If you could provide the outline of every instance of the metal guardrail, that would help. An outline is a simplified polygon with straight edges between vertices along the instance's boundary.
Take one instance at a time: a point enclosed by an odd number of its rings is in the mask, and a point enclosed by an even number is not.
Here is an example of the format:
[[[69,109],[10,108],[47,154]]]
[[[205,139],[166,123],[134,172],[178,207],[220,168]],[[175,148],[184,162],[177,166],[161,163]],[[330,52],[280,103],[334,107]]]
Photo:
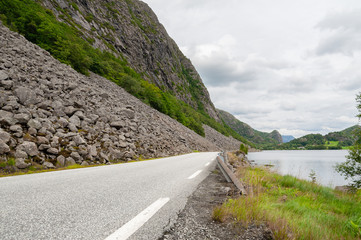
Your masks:
[[[228,183],[229,182],[233,182],[233,184],[237,187],[240,192],[240,195],[247,195],[247,191],[245,189],[243,185],[230,169],[227,166],[223,159],[219,156],[217,156],[217,163],[221,171],[225,177]],[[225,156],[226,158],[226,153]]]

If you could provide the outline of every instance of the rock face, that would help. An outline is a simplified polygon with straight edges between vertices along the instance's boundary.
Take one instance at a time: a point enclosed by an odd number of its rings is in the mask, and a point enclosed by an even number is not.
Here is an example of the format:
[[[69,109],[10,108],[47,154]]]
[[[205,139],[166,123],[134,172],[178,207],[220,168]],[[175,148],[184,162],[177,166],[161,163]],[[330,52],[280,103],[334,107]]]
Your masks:
[[[114,52],[119,56],[126,58],[130,65],[138,72],[143,74],[144,79],[155,84],[162,89],[166,89],[175,94],[177,98],[182,100],[195,108],[199,108],[199,103],[193,99],[198,99],[210,116],[218,121],[220,121],[213,104],[210,99],[209,94],[196,70],[189,59],[184,56],[174,41],[170,38],[165,29],[159,22],[157,17],[146,3],[136,0],[122,0],[114,1],[92,0],[41,0],[42,5],[52,11],[59,21],[77,26],[87,40],[91,40],[93,46],[105,50]]]
[[[221,143],[214,143],[198,135],[175,120],[159,112],[138,100],[110,81],[94,74],[89,77],[83,76],[68,66],[59,62],[51,57],[49,53],[29,42],[23,37],[0,24],[0,155],[0,161],[10,157],[16,158],[16,167],[25,169],[30,163],[40,165],[46,168],[52,168],[56,166],[68,166],[76,163],[84,165],[100,163],[106,163],[110,161],[125,161],[141,157],[148,158],[159,157],[187,153],[193,150],[204,151],[217,151],[221,148],[233,149],[233,143],[220,134]],[[207,134],[207,139],[213,139],[212,134]]]

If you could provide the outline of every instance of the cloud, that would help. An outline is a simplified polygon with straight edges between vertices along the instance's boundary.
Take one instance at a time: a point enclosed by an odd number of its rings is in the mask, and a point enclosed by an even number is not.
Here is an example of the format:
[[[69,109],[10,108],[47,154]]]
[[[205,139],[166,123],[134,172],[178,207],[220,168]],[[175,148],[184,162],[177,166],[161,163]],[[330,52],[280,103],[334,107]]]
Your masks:
[[[342,130],[357,123],[355,95],[361,91],[361,6],[360,0],[311,0],[295,1],[277,0],[271,1],[263,0],[247,1],[231,0],[227,1],[209,0],[194,1],[190,0],[145,0],[155,9],[161,21],[186,55],[192,61],[208,89],[212,100],[216,107],[234,114],[237,118],[258,130],[269,132],[276,129],[283,133],[297,137],[311,133],[320,133],[325,134],[330,131]]]
[[[336,54],[338,53],[346,55],[351,56],[357,51],[361,51],[361,9],[355,9],[351,11],[345,11],[334,13],[328,15],[320,22],[315,26],[322,31],[328,31],[328,36],[322,40],[319,44],[316,49],[316,53],[319,55],[330,54]]]

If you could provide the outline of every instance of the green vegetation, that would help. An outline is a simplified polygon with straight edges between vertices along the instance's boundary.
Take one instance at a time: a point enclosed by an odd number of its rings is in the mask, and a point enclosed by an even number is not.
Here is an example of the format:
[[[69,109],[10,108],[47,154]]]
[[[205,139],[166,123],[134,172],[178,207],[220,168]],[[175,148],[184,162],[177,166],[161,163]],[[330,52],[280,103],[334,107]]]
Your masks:
[[[356,189],[361,187],[361,130],[358,126],[353,132],[356,139],[354,146],[350,148],[349,154],[347,158],[346,162],[337,165],[336,168],[337,171],[346,177],[346,179],[352,179],[353,182],[350,185]],[[357,108],[359,112],[358,118],[361,119],[361,93],[357,96],[356,100],[357,102]]]
[[[254,148],[264,149],[268,149],[273,148],[280,143],[276,138],[278,133],[277,131],[273,131],[272,133],[268,133],[255,130],[247,124],[240,121],[228,112],[218,109],[217,110],[220,116],[225,125],[227,125],[234,131],[245,139],[247,139],[242,141],[242,142],[246,143]]]
[[[38,45],[49,52],[60,61],[71,66],[77,71],[88,76],[90,71],[96,73],[114,82],[136,97],[159,111],[168,115],[199,134],[203,136],[205,135],[202,123],[208,125],[227,136],[231,136],[246,143],[248,142],[223,123],[219,123],[207,114],[201,101],[203,94],[200,82],[192,77],[191,72],[183,67],[182,72],[183,76],[190,84],[189,90],[198,107],[197,111],[184,102],[179,100],[169,92],[165,92],[153,84],[146,81],[135,71],[130,67],[125,59],[119,54],[116,56],[112,53],[93,48],[90,44],[95,40],[85,37],[81,31],[81,27],[72,22],[69,13],[62,9],[58,9],[63,13],[62,17],[68,24],[57,21],[53,13],[49,10],[44,8],[37,2],[30,0],[2,0],[0,3],[0,18],[4,24],[8,26],[11,30],[19,32],[23,35],[30,41]],[[119,14],[114,7],[115,2],[107,3],[107,9],[112,12],[112,16]],[[107,46],[115,52],[114,47],[103,39]],[[86,19],[91,22],[95,17],[89,14]],[[78,10],[77,6],[72,4],[73,8]],[[137,17],[134,15],[133,20]]]
[[[242,171],[242,180],[245,184],[253,187],[253,192],[247,196],[229,200],[220,207],[216,208],[213,213],[213,219],[220,221],[225,221],[228,219],[242,225],[247,226],[250,224],[267,224],[273,232],[276,239],[312,239],[316,240],[333,239],[360,239],[361,235],[361,191],[352,194],[339,192],[326,187],[319,186],[313,183],[290,176],[282,176],[271,172],[262,168],[247,168]]]
[[[306,135],[300,138],[295,139],[287,143],[279,144],[281,145],[268,146],[267,150],[268,149],[295,150],[299,149],[316,150],[328,150],[349,149],[356,140],[354,133],[358,131],[359,127],[358,125],[351,127],[339,132],[331,132],[324,136],[320,134],[312,134]]]
[[[248,147],[246,145],[242,144],[240,146],[240,152],[241,150],[244,154],[248,154]]]

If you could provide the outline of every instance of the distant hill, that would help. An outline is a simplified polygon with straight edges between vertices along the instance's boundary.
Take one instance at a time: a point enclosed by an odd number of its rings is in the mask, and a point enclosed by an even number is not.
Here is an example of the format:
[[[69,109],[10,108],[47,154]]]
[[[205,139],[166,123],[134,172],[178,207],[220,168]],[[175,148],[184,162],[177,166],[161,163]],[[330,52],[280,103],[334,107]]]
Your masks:
[[[296,138],[290,135],[282,135],[283,144],[284,143],[286,143],[291,141],[295,139]]]
[[[276,145],[280,143],[282,143],[282,137],[279,132],[275,130],[270,133],[263,132],[253,129],[252,127],[236,118],[231,114],[225,111],[218,109],[217,110],[217,111],[222,120],[232,129],[237,133],[248,140],[249,141],[255,144],[259,147],[262,148],[262,146],[269,145]]]
[[[353,132],[361,126],[356,125],[341,131],[337,132],[331,132],[324,136],[320,134],[309,134],[293,140],[289,142],[277,146],[277,149],[335,149],[339,149],[346,148],[353,145],[355,138]]]

